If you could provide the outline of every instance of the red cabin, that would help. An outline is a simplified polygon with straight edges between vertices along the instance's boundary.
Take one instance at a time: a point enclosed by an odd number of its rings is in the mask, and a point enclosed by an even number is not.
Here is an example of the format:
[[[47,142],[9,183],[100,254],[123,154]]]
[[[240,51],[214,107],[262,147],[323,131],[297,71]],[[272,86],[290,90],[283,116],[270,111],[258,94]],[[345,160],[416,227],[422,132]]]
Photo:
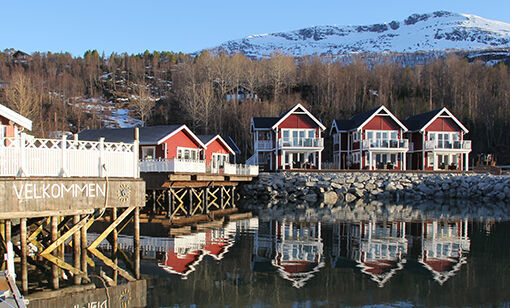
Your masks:
[[[406,165],[405,161],[408,148],[408,140],[403,138],[408,128],[403,124],[384,106],[376,108],[354,116],[348,120],[334,120],[331,129],[330,133],[333,137],[333,147],[334,163],[341,169],[377,170],[382,169],[388,169],[405,170]]]
[[[305,108],[301,104],[297,104],[291,109],[277,117],[252,117],[251,130],[254,140],[254,155],[246,162],[255,164],[266,170],[297,169],[311,168],[312,169],[321,169],[321,153],[324,147],[321,132],[327,128]]]
[[[199,138],[206,147],[204,157],[206,161],[207,165],[214,174],[216,170],[224,167],[225,163],[230,163],[230,155],[235,156],[236,153],[223,138],[219,135],[198,135]]]
[[[408,155],[408,165],[411,169],[420,170],[468,170],[469,166],[469,154],[471,151],[471,140],[465,140],[463,136],[469,132],[465,126],[445,107],[443,108],[420,114],[407,118],[404,122],[409,129],[407,136],[411,141],[411,145]]]
[[[10,138],[15,137],[19,137],[20,135],[25,129],[30,131],[32,128],[32,121],[19,114],[12,110],[7,107],[0,105],[0,138],[8,137]]]

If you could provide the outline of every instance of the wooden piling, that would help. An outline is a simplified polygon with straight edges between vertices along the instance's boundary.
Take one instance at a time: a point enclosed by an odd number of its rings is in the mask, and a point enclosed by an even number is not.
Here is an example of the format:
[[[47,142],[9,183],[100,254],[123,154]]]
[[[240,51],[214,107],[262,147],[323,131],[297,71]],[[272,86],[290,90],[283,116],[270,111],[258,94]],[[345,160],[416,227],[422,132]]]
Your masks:
[[[58,277],[59,270],[58,266],[56,264],[52,263],[51,267],[52,277],[52,288],[56,290],[59,289],[59,275]],[[56,241],[58,238],[58,217],[56,216],[52,216],[51,219],[51,239],[52,243]],[[54,250],[53,249],[52,255],[56,257],[57,258],[59,258],[59,253],[58,249]]]
[[[81,247],[81,271],[85,273],[86,276],[88,272],[87,263],[87,246],[88,248],[87,241],[87,226],[86,224],[81,228],[80,233]],[[87,215],[82,215],[82,219],[86,219]]]
[[[140,209],[138,206],[135,208],[134,221],[134,259],[135,277],[136,279],[140,279],[140,222]]]
[[[81,269],[81,245],[80,232],[78,231],[73,234],[73,266],[78,269]],[[80,221],[80,215],[74,215],[73,220],[73,224],[75,225],[79,223]],[[74,284],[78,285],[81,283],[81,279],[78,275],[74,275]]]
[[[118,256],[117,258],[118,250],[118,232],[116,227],[112,232],[112,260],[116,267],[118,264]],[[113,222],[117,220],[117,208],[112,208],[111,211],[111,221]],[[118,271],[117,269],[113,269],[113,276],[112,278],[116,286],[118,279]]]
[[[28,278],[27,257],[28,253],[27,236],[27,219],[25,218],[21,218],[20,223],[20,231],[21,253],[21,270],[22,290],[25,295],[28,294]]]

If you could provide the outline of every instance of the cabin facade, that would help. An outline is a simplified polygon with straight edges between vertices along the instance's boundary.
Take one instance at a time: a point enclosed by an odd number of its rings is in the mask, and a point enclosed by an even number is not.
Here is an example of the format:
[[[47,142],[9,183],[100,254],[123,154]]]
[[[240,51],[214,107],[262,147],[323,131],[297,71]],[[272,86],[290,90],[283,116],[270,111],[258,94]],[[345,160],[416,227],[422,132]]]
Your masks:
[[[253,135],[254,148],[254,154],[248,161],[248,163],[259,165],[262,169],[274,171],[278,170],[301,169],[321,169],[322,151],[324,147],[323,139],[321,135],[326,127],[306,109],[301,104],[297,104],[293,108],[277,117],[253,117],[250,130]]]
[[[409,147],[408,139],[404,139],[404,133],[407,132],[407,127],[403,124],[383,105],[377,108],[354,116],[347,120],[334,120],[330,132],[333,137],[333,160],[338,169],[381,170],[381,169],[406,170],[406,153]]]
[[[200,135],[198,136],[206,148],[204,154],[204,158],[206,161],[207,169],[214,173],[218,173],[227,166],[230,162],[230,155],[235,156],[236,153],[220,135]]]
[[[0,104],[0,138],[19,138],[22,132],[26,130],[32,130],[32,121],[28,119],[7,107]]]
[[[467,171],[469,168],[469,154],[471,151],[471,140],[465,140],[465,135],[469,132],[465,126],[445,107],[443,108],[420,114],[408,118],[403,122],[409,129],[407,136],[411,142],[410,150],[407,155],[408,168],[418,170],[448,170]]]
[[[140,172],[197,172],[202,173],[206,171],[206,166],[204,157],[206,147],[198,137],[185,125],[167,125],[161,126],[143,127],[139,129],[140,157]],[[106,129],[84,130],[78,134],[80,140],[97,140],[103,137],[106,141],[117,142],[132,142],[134,136],[132,128],[124,128],[114,129],[104,128]]]

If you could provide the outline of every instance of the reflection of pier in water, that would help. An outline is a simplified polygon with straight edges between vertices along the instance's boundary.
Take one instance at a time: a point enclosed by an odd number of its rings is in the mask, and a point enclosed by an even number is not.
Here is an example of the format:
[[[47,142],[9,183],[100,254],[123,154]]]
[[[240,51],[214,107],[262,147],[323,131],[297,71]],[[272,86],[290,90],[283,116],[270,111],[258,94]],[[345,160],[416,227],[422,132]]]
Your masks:
[[[209,256],[218,261],[224,258],[230,247],[234,245],[237,233],[257,228],[258,222],[257,217],[252,219],[230,222],[220,228],[210,229],[200,232],[166,238],[158,237],[140,236],[140,242],[141,254],[144,260],[152,259],[158,261],[158,266],[169,273],[178,275],[185,279],[190,273],[194,272],[198,264],[202,261],[205,256]],[[119,235],[118,242],[120,247],[125,250],[133,250],[132,241],[128,236]],[[103,241],[98,247],[108,250],[112,248],[107,241]],[[94,235],[90,235],[89,241],[95,239]]]
[[[301,223],[285,221],[281,222],[277,221],[270,221],[268,222],[260,222],[259,227],[254,240],[254,250],[252,258],[252,271],[270,271],[277,270],[281,277],[290,281],[294,287],[299,288],[303,287],[307,281],[314,277],[314,273],[318,272],[324,265],[323,258],[323,246],[321,234],[321,223]]]

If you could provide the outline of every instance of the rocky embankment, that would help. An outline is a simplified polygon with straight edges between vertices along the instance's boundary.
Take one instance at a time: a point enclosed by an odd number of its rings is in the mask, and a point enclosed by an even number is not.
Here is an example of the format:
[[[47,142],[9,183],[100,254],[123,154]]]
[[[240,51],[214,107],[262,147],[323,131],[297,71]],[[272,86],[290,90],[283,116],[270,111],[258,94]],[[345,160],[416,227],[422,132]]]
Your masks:
[[[444,173],[439,174],[429,173],[318,173],[284,172],[282,173],[261,173],[256,181],[243,185],[240,189],[240,193],[243,199],[256,202],[259,208],[264,207],[269,208],[277,204],[296,204],[322,207],[326,206],[331,207],[342,204],[347,204],[359,201],[367,203],[371,201],[392,202],[417,202],[427,200],[466,200],[480,202],[494,202],[510,204],[510,176],[494,176],[493,175]]]

